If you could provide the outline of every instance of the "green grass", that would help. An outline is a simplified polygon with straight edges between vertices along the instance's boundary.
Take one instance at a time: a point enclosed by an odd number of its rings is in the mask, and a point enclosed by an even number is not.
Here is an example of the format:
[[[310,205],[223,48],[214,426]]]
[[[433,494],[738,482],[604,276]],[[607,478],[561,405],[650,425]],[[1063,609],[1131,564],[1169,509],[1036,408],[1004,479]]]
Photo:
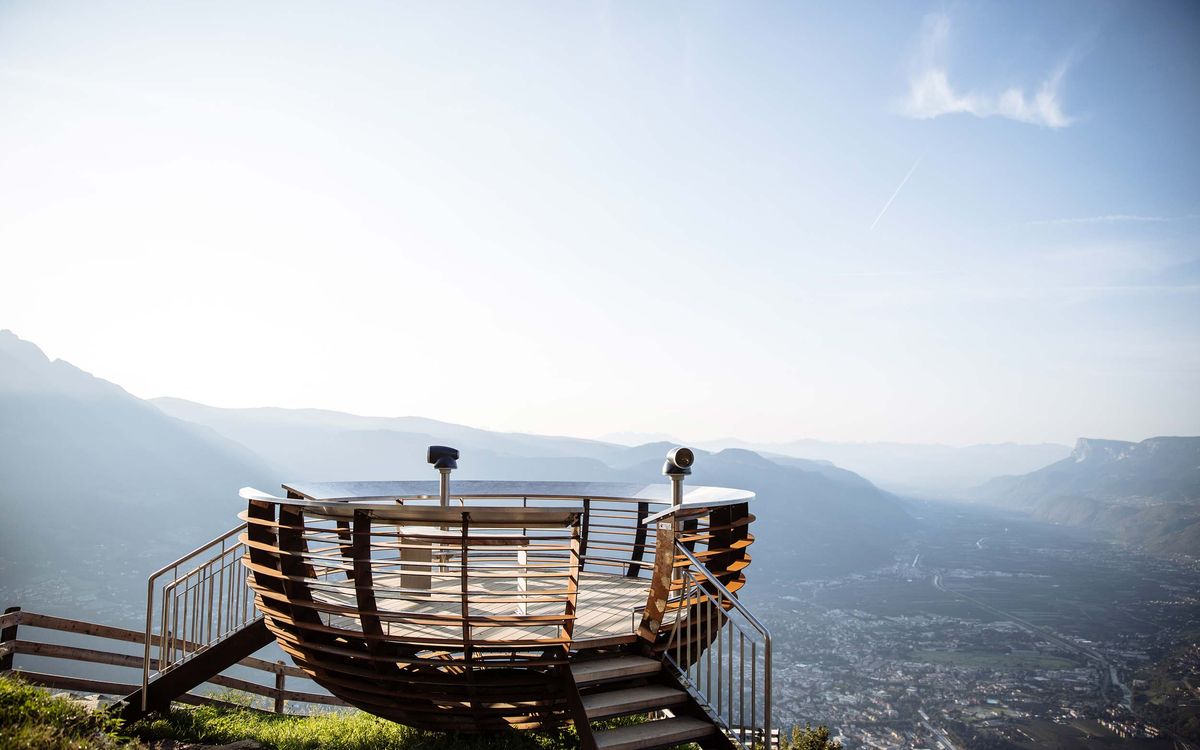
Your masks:
[[[90,711],[69,699],[52,697],[48,692],[14,677],[0,677],[0,750],[145,750],[147,743],[168,739],[218,745],[250,738],[273,750],[571,750],[580,746],[573,727],[557,731],[491,733],[486,735],[459,735],[418,730],[357,711],[333,711],[312,716],[274,715],[248,709],[210,706],[175,708],[165,715],[157,715],[128,726],[103,711]],[[643,719],[632,717],[610,721],[605,726],[634,723]],[[228,701],[233,695],[220,695]]]
[[[91,712],[72,701],[52,697],[45,691],[13,678],[0,678],[0,750],[105,750],[142,748],[142,743],[122,737],[121,722],[102,712]]]
[[[417,730],[357,711],[328,713],[311,716],[271,715],[249,710],[202,706],[195,708],[176,708],[166,716],[142,721],[132,727],[131,731],[145,740],[173,739],[214,744],[223,744],[245,739],[256,740],[272,750],[447,750],[548,750],[552,748],[578,748],[578,738],[571,729],[558,732],[511,732],[482,735],[458,735]]]
[[[223,706],[179,707],[128,726],[103,711],[92,712],[70,700],[56,697],[15,677],[0,677],[0,750],[145,750],[161,739],[217,745],[250,739],[272,750],[577,750],[579,739],[573,728],[555,731],[489,733],[485,735],[459,735],[417,730],[357,711],[335,711],[309,716],[275,715],[240,707],[234,708]],[[645,717],[627,717],[606,722],[598,726],[611,727],[642,722]]]

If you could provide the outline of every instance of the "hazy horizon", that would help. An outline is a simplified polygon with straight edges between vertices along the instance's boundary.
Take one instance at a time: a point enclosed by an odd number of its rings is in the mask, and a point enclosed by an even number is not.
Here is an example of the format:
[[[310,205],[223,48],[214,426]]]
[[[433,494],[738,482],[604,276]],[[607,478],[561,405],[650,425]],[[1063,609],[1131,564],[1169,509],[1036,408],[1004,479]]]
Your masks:
[[[301,412],[319,412],[368,419],[416,419],[486,430],[499,434],[508,433],[537,434],[541,436],[588,440],[630,447],[666,442],[713,451],[731,447],[744,447],[760,452],[786,448],[801,449],[807,444],[830,447],[879,447],[930,448],[958,450],[962,449],[1011,446],[1032,448],[1039,447],[1071,448],[1078,440],[1089,439],[1126,441],[1122,437],[1080,435],[1069,443],[1040,442],[1024,443],[1010,441],[995,443],[967,443],[961,444],[884,441],[826,440],[819,437],[801,435],[779,441],[757,441],[737,435],[705,436],[681,436],[662,433],[644,433],[625,431],[595,435],[584,435],[569,433],[530,433],[526,431],[482,428],[471,423],[453,423],[435,419],[421,414],[381,414],[350,412],[314,407],[288,407],[270,406],[226,407],[165,395],[143,399],[161,407],[166,403],[176,402],[221,410],[252,411],[280,409]],[[28,341],[9,329],[0,329],[0,347],[4,337],[10,335],[23,344],[32,345],[45,356],[45,351],[34,342]],[[800,453],[793,452],[783,454],[804,458],[823,458]],[[60,361],[75,367],[68,359],[48,357],[51,362]],[[104,380],[127,392],[120,383]],[[99,377],[85,370],[81,370],[86,376]],[[1144,439],[1176,436],[1154,435]],[[1139,443],[1141,439],[1127,441]],[[837,459],[827,459],[837,463]]]
[[[1072,443],[1079,436],[1130,440],[1200,433],[1200,158],[1193,141],[1200,91],[1200,7],[1184,4],[1103,3],[799,6],[472,3],[432,6],[286,4],[175,6],[2,3],[0,20],[0,327],[142,398],[169,396],[221,407],[321,408],[367,415],[414,415],[487,429],[595,438],[624,431],[777,444],[800,439],[917,444]]]

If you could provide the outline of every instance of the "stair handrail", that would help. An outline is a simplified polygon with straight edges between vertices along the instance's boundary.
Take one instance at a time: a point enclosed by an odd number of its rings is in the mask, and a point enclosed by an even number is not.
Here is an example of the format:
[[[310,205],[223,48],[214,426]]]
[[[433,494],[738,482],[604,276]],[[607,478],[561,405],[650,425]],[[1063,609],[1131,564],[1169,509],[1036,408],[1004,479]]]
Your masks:
[[[142,710],[146,710],[151,672],[151,649],[157,639],[158,651],[157,668],[160,673],[183,662],[253,621],[258,617],[253,597],[246,582],[242,561],[244,545],[239,537],[247,525],[242,523],[154,571],[148,578],[144,648],[142,671]],[[207,619],[202,627],[197,620],[181,634],[171,628],[171,613],[177,614],[172,597],[182,581],[186,592],[193,589],[196,597],[206,599],[195,607],[194,616],[204,615]],[[154,630],[155,603],[161,593],[161,620],[158,634]],[[185,598],[183,617],[187,626],[188,605]],[[202,555],[218,547],[217,554],[201,559]],[[169,581],[161,581],[169,572],[173,578]],[[216,616],[216,631],[212,628],[214,612]],[[218,585],[212,586],[213,579],[219,579]],[[181,658],[173,658],[177,650]],[[213,594],[217,597],[214,609]]]
[[[753,613],[683,542],[675,540],[674,552],[688,563],[679,570],[681,584],[676,602],[675,617],[663,659],[674,668],[677,678],[699,698],[701,704],[732,741],[745,750],[755,750],[757,738],[762,738],[759,747],[772,747],[774,743],[771,724],[772,702],[772,638],[769,630]],[[728,678],[728,705],[724,699],[720,668],[722,653],[722,629],[732,626],[728,632],[728,665],[733,665],[733,628],[739,632],[739,679],[740,723],[734,724],[734,671],[730,668]],[[757,643],[763,643],[763,718],[761,727],[745,725],[745,639],[748,634],[758,638],[751,641],[750,676],[750,724],[757,722]],[[685,645],[680,638],[681,632],[699,636],[701,628],[713,637],[706,647],[693,651],[693,640],[689,639]],[[717,651],[718,670],[716,695],[712,694],[712,652],[715,644]],[[702,613],[692,622],[692,601],[706,605]],[[707,660],[707,675],[700,673],[699,664],[702,657]],[[727,614],[735,610],[748,627]],[[714,633],[712,617],[718,617]]]

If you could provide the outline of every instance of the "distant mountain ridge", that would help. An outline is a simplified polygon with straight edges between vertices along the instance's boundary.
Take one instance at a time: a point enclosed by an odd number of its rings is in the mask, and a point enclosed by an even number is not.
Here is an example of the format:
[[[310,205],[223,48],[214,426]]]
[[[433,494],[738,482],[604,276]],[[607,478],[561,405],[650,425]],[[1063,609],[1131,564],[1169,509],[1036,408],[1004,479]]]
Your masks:
[[[1028,511],[1047,521],[1091,526],[1116,535],[1120,539],[1160,552],[1200,555],[1200,437],[1157,437],[1137,442],[1080,438],[1068,458],[1022,476],[999,477],[981,485],[969,494],[974,499]]]
[[[1033,504],[1049,495],[1080,495],[1107,501],[1151,499],[1163,502],[1200,502],[1200,437],[1153,437],[1137,443],[1124,441],[1080,438],[1068,458],[1022,476],[998,477],[982,485],[974,495],[1016,506]]]
[[[472,455],[472,461],[464,461],[456,477],[506,479],[516,464],[530,463],[521,459],[538,459],[536,469],[539,479],[560,480],[579,477],[581,471],[607,471],[606,461],[617,458],[630,449],[623,446],[578,438],[495,432],[419,417],[372,417],[319,409],[249,408],[218,408],[176,398],[160,398],[150,401],[166,414],[213,430],[241,444],[278,466],[289,469],[291,479],[392,479],[402,476],[424,476],[429,470],[424,461],[424,447],[434,443],[449,443]]]
[[[186,547],[236,525],[233,515],[241,507],[229,487],[265,481],[277,471],[252,452],[206,428],[174,419],[114,384],[91,375],[61,360],[51,361],[35,346],[6,331],[0,334],[0,592],[54,604],[58,592],[74,591],[99,601],[124,601],[144,590],[145,575],[155,566],[178,555]],[[118,619],[128,612],[108,612]]]
[[[756,443],[729,438],[698,443],[707,448],[740,447],[768,455],[828,461],[845,470],[854,472],[890,491],[908,495],[953,498],[993,477],[1026,473],[1063,459],[1071,452],[1070,446],[1051,443],[1029,444],[1008,443],[971,445],[962,447],[932,444],[870,443],[840,443],[809,439],[778,443]]]

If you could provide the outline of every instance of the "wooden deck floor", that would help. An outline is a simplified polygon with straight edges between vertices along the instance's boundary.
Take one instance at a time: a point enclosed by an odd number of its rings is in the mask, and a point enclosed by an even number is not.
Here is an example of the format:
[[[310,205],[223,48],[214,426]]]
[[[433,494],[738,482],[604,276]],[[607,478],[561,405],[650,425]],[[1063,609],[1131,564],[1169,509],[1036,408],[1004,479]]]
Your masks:
[[[645,605],[650,579],[584,571],[580,576],[573,641],[580,646],[632,635],[636,624],[632,611]],[[434,576],[428,597],[414,596],[411,591],[398,591],[401,576],[397,575],[376,577],[373,588],[379,610],[399,614],[398,621],[383,621],[384,632],[397,638],[459,638],[462,634],[461,624],[445,626],[402,621],[405,615],[461,615],[460,581],[457,576]],[[516,578],[473,578],[470,582],[470,615],[518,615],[516,599],[507,598],[519,592]],[[506,624],[502,626],[473,626],[471,637],[477,641],[504,641],[557,637],[557,627],[517,626]],[[314,600],[355,607],[357,600],[353,582],[329,580],[313,590]],[[562,615],[565,604],[561,601],[528,603],[525,608],[528,615]],[[542,581],[531,579],[526,583],[528,596],[536,598],[540,591],[561,588],[561,580]],[[333,616],[327,624],[353,629],[360,628],[356,618]],[[475,595],[493,601],[478,602]]]

